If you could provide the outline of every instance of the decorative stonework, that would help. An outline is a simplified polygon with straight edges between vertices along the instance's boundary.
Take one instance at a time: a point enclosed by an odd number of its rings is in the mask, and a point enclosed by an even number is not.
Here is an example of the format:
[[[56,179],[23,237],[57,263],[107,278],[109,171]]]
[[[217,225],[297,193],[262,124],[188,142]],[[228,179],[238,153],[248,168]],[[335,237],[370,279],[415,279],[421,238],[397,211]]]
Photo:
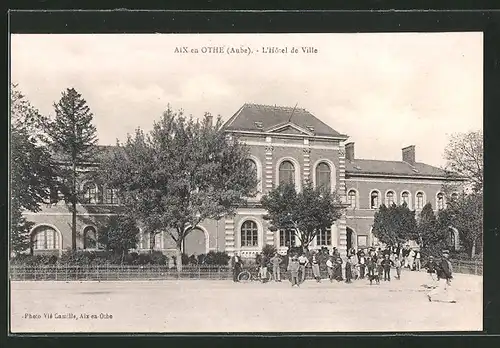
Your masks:
[[[235,250],[236,242],[234,226],[234,220],[231,218],[226,218],[225,221],[225,250],[229,252],[233,252]]]
[[[273,187],[273,146],[269,145],[268,144],[265,148],[265,188],[268,189],[272,189]]]
[[[309,148],[304,148],[303,151],[303,159],[304,163],[303,168],[303,175],[304,181],[310,180],[310,155],[311,149]]]

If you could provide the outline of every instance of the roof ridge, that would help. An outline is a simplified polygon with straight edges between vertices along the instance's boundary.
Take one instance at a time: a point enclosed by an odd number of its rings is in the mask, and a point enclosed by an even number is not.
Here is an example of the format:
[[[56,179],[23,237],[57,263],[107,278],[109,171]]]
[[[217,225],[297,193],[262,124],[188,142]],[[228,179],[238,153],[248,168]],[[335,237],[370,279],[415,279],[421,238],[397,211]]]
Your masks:
[[[262,107],[267,108],[271,108],[282,109],[291,110],[295,109],[302,110],[309,112],[307,109],[300,107],[283,106],[279,105],[260,104],[258,103],[245,103],[245,105],[252,106]]]

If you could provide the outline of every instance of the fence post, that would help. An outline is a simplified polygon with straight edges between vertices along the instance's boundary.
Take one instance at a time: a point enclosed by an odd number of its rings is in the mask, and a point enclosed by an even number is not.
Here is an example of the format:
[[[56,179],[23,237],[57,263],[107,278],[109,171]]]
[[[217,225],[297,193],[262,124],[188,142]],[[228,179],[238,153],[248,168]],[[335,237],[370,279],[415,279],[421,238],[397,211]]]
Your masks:
[[[474,274],[477,275],[478,267],[477,268],[477,263],[476,262],[474,263],[475,269]]]

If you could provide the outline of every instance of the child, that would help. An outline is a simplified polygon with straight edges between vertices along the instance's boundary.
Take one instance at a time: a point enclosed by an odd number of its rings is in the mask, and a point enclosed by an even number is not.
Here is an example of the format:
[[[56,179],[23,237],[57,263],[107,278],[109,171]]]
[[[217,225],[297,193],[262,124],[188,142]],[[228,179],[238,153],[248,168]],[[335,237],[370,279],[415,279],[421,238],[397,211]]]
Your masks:
[[[334,273],[333,256],[330,256],[326,263],[328,274],[329,280],[330,278],[330,282],[333,282]]]
[[[300,266],[298,261],[297,257],[293,256],[291,261],[290,264],[291,279],[292,283],[292,287],[295,285],[297,285],[297,287],[300,287],[298,280],[298,275]]]
[[[311,261],[311,265],[314,277],[318,283],[321,282],[320,270],[319,265],[319,261],[315,250],[312,255]]]
[[[400,280],[401,272],[402,262],[398,255],[395,254],[394,259],[394,265],[396,269],[396,277],[399,281]]]
[[[347,283],[351,283],[352,281],[352,268],[351,257],[353,256],[348,256],[345,267],[346,284]]]
[[[377,271],[378,275],[377,284],[379,284],[379,282],[383,275],[384,269],[382,265],[382,260],[384,260],[380,257],[378,258],[377,259]]]
[[[384,281],[390,281],[390,274],[391,266],[394,266],[394,264],[392,260],[390,260],[389,255],[390,254],[385,254],[385,256],[383,260],[381,261],[381,265],[383,269],[384,277]]]

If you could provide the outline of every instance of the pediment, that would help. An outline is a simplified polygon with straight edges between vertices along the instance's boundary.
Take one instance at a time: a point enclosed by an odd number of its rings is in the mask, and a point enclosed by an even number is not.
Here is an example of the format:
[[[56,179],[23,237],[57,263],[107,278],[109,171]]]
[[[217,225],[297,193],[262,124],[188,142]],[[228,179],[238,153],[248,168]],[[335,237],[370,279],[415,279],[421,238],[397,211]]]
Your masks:
[[[305,129],[293,123],[285,123],[287,124],[277,125],[267,130],[267,132],[274,133],[284,134],[305,135],[312,135],[314,134],[310,131]]]

